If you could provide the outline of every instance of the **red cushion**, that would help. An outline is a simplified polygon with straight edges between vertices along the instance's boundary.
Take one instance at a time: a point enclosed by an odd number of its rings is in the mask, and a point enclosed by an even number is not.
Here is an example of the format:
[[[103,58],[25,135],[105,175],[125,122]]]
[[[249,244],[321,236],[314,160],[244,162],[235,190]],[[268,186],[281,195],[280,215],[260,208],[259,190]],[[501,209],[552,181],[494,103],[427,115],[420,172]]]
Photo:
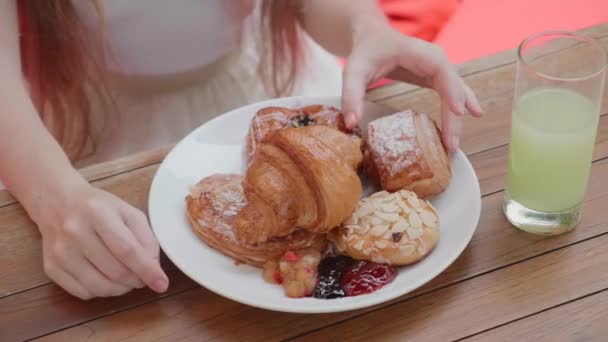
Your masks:
[[[536,32],[555,29],[576,30],[608,21],[608,0],[463,0],[461,5],[434,41],[443,47],[452,62],[459,63],[516,47],[526,37]]]
[[[432,40],[440,30],[457,8],[461,0],[379,0],[379,4],[390,21],[393,27],[405,34],[427,40]]]

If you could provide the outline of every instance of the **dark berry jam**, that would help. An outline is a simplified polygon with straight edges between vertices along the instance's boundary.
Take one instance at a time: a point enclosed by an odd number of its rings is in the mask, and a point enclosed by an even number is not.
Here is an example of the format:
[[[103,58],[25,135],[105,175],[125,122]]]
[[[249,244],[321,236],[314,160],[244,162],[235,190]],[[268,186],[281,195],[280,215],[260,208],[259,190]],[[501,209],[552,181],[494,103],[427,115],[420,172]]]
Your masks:
[[[342,277],[342,286],[347,296],[355,296],[373,292],[391,282],[396,278],[396,270],[392,267],[388,265],[375,263],[364,261],[356,261],[351,267],[347,273]]]
[[[289,126],[294,127],[304,127],[312,125],[316,124],[315,123],[315,121],[307,115],[299,115],[292,118],[289,124]]]
[[[358,261],[346,256],[326,256],[320,263],[318,267],[317,278],[317,284],[313,292],[312,296],[316,298],[325,299],[329,299],[350,296],[355,296],[373,292],[392,282],[395,278],[397,273],[393,266],[366,261]]]
[[[341,285],[341,280],[348,267],[352,264],[353,259],[343,256],[328,256],[321,260],[318,267],[317,274],[317,284],[313,292],[313,297],[323,299],[328,299],[344,297],[345,293]]]

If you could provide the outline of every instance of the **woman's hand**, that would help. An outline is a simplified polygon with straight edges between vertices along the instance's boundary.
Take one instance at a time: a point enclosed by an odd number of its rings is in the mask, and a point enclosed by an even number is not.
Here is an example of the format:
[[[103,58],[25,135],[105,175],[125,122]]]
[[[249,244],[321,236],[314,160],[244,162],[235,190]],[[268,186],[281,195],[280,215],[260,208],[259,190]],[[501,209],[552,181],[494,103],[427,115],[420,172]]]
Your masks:
[[[462,118],[466,109],[474,116],[479,118],[482,114],[482,110],[474,93],[459,76],[444,54],[440,47],[424,41],[406,36],[390,28],[388,24],[382,22],[355,26],[353,30],[353,40],[351,52],[344,70],[344,80],[342,98],[342,108],[346,114],[346,122],[349,127],[355,127],[361,118],[363,109],[363,100],[368,85],[386,76],[396,80],[402,81],[433,89],[437,91],[441,99],[442,138],[449,150],[453,151],[458,148],[462,125]]]
[[[158,292],[164,292],[168,286],[168,280],[159,263],[159,246],[150,229],[145,214],[113,195],[93,187],[84,182],[73,189],[66,190],[52,204],[46,201],[44,209],[34,211],[43,239],[43,253],[44,269],[48,277],[72,294],[82,299],[86,299],[121,295],[135,288],[140,288],[146,285]]]

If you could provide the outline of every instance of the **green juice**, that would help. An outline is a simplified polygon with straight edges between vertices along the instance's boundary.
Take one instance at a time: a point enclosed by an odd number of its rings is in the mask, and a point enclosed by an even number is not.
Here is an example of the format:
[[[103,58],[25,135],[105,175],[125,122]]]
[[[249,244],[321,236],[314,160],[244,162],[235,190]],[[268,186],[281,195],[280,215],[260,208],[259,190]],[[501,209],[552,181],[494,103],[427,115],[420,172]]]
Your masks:
[[[521,96],[515,105],[513,116],[509,161],[508,192],[511,199],[530,209],[542,212],[557,212],[566,210],[580,204],[583,200],[586,189],[591,163],[599,116],[599,110],[589,99],[572,91],[550,88],[540,88],[528,92]]]

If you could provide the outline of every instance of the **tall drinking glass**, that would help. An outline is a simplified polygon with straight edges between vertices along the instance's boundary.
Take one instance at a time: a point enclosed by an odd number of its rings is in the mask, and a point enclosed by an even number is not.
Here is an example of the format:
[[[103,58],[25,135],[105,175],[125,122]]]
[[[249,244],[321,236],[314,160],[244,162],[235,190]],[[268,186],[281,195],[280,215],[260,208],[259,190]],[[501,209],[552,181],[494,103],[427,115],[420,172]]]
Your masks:
[[[513,225],[528,232],[539,234],[554,235],[566,232],[574,228],[579,221],[590,170],[604,88],[606,65],[606,52],[596,41],[584,35],[563,31],[537,33],[523,41],[519,47],[512,119],[508,177],[503,208],[506,216]]]

